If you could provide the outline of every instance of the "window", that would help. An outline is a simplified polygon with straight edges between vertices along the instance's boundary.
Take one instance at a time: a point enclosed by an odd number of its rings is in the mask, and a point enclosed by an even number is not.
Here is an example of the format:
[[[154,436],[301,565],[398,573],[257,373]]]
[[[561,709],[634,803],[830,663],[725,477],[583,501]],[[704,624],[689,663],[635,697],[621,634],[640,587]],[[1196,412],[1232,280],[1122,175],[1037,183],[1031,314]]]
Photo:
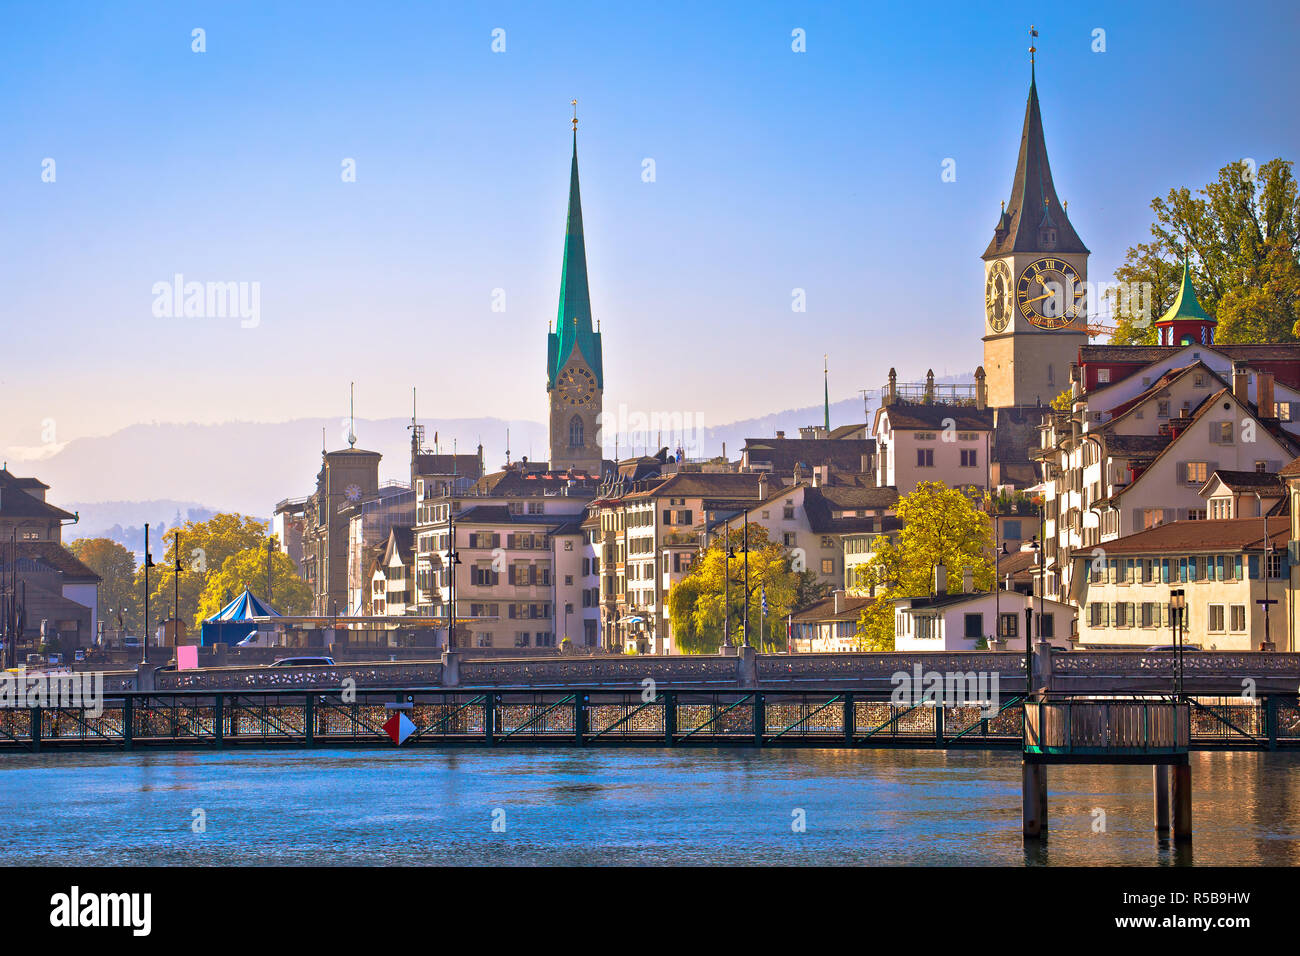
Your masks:
[[[1206,520],[1206,509],[1188,509],[1188,520]]]
[[[783,543],[785,547],[796,547],[796,533],[787,532],[783,534]]]
[[[974,449],[960,449],[960,467],[977,467],[977,451]]]
[[[915,636],[919,639],[930,639],[936,637],[935,618],[928,616],[919,616],[915,618]]]
[[[1006,520],[1001,522],[1000,526],[1002,530],[1002,534],[1004,538],[1014,540],[1022,540],[1021,522],[1018,520]]]
[[[1157,626],[1156,605],[1150,602],[1145,602],[1141,604],[1141,627],[1150,628]]]
[[[783,512],[783,520],[794,520],[795,516],[795,508],[793,503],[788,502],[784,505]]]
[[[1229,445],[1233,444],[1233,423],[1229,421],[1214,422],[1211,428],[1211,439],[1214,443]]]
[[[1157,417],[1166,419],[1170,417],[1170,403],[1169,399],[1157,400]]]
[[[1205,374],[1199,372],[1194,374],[1193,383],[1194,387],[1199,388],[1205,388],[1207,385],[1207,379]]]
[[[1231,630],[1235,632],[1241,632],[1246,630],[1246,608],[1244,604],[1235,604],[1231,606]]]
[[[580,416],[575,415],[570,419],[569,426],[569,448],[581,448],[584,444],[584,425]]]
[[[834,573],[834,563],[833,559],[823,559],[821,563],[822,575],[830,575]]]
[[[1018,627],[1019,615],[1015,613],[1002,613],[999,631],[1001,637],[1004,639],[1016,637],[1018,633]]]
[[[1145,509],[1143,513],[1143,528],[1147,529],[1155,527],[1164,523],[1164,509]]]
[[[1186,471],[1187,483],[1202,485],[1208,480],[1208,462],[1200,461],[1198,462],[1186,462]]]
[[[1255,473],[1266,473],[1268,470],[1268,463],[1265,461],[1256,461],[1254,464]]]
[[[1208,622],[1207,629],[1211,632],[1221,632],[1225,630],[1225,618],[1224,614],[1225,610],[1224,605],[1220,604],[1210,604],[1208,607]]]
[[[933,467],[933,449],[917,449],[917,467]]]
[[[977,639],[983,637],[983,613],[968,613],[964,615],[964,636],[969,639]]]
[[[1050,639],[1054,637],[1054,614],[1050,613],[1046,614],[1036,615],[1038,623],[1038,637],[1042,639]],[[1130,609],[1133,606],[1129,605]]]
[[[1106,368],[1100,368],[1097,373],[1097,380],[1099,384],[1105,384],[1110,382],[1110,369]]]
[[[1095,603],[1089,604],[1089,623],[1091,627],[1097,628],[1102,626],[1102,605]]]

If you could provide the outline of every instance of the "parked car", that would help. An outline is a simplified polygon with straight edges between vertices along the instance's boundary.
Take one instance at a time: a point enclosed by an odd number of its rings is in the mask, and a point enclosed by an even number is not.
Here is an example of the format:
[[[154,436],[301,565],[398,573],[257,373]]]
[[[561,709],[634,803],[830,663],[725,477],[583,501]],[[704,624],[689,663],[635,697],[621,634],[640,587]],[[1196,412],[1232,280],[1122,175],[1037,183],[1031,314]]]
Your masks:
[[[123,648],[134,649],[139,649],[141,646],[141,642],[139,637],[131,636],[125,636],[122,640],[122,644]]]
[[[326,656],[303,656],[279,659],[266,666],[275,667],[325,666],[335,666],[335,660]]]
[[[1166,644],[1162,645],[1154,645],[1145,649],[1149,651],[1174,651],[1178,650],[1179,645],[1173,644]],[[1183,651],[1199,651],[1203,649],[1199,644],[1186,643],[1182,645]]]
[[[48,656],[48,663],[51,665],[58,666],[62,665],[62,654],[58,653],[53,653]]]
[[[74,662],[82,663],[87,660],[85,649],[74,649]]]
[[[29,653],[26,657],[26,666],[38,666],[46,664],[46,659],[44,655],[37,653]]]

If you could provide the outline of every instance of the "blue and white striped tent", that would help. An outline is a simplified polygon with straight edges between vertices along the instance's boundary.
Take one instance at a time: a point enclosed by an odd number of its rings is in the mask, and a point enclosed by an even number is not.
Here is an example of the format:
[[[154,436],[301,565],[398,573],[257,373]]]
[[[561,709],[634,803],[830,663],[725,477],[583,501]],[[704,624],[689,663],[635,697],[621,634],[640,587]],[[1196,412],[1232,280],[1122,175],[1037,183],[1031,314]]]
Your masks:
[[[271,617],[280,616],[278,612],[256,598],[246,587],[241,594],[216,614],[202,622],[201,629],[200,646],[208,646],[218,643],[234,644],[246,638],[253,627],[252,619],[256,617]]]

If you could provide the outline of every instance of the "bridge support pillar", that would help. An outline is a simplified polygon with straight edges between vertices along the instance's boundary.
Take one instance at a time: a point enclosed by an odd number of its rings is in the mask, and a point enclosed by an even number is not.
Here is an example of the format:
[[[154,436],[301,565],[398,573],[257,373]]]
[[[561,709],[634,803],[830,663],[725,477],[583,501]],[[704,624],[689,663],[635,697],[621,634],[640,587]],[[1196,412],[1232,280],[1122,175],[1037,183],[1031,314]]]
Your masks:
[[[1170,767],[1166,765],[1153,765],[1154,820],[1155,829],[1158,834],[1166,834],[1170,828]]]
[[[1173,766],[1173,820],[1174,838],[1176,842],[1189,842],[1192,838],[1192,807],[1191,768],[1189,762]]]
[[[1046,767],[1042,764],[1026,761],[1022,761],[1022,819],[1024,836],[1033,839],[1045,839],[1047,832],[1047,800]]]
[[[461,658],[461,652],[454,649],[444,649],[441,660],[442,666],[441,687],[459,687],[459,665]]]
[[[737,649],[737,679],[740,687],[755,687],[758,681],[755,648],[751,646],[747,647],[742,646]]]

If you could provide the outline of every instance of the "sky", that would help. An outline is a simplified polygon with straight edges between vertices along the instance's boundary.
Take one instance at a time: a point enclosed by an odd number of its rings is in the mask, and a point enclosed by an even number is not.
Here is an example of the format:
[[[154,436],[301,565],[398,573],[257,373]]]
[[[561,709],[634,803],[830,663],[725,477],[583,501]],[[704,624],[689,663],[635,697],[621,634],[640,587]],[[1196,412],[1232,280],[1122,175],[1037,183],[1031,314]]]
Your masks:
[[[823,355],[829,356],[832,401],[881,387],[892,365],[903,381],[972,371],[982,360],[982,253],[1010,187],[1029,82],[1028,26],[1038,27],[1038,85],[1055,184],[1091,254],[1090,278],[1108,279],[1129,246],[1149,237],[1151,199],[1176,186],[1203,186],[1230,160],[1300,157],[1298,3],[1037,4],[519,3],[3,2],[0,16],[0,448],[19,458],[139,422],[273,421],[348,414],[349,382],[356,382],[357,417],[408,415],[415,386],[423,415],[545,420],[546,332],[557,308],[575,97],[592,309],[603,330],[607,410],[692,414],[711,425],[821,401]],[[156,287],[177,277],[258,290],[256,317],[161,315]]]

